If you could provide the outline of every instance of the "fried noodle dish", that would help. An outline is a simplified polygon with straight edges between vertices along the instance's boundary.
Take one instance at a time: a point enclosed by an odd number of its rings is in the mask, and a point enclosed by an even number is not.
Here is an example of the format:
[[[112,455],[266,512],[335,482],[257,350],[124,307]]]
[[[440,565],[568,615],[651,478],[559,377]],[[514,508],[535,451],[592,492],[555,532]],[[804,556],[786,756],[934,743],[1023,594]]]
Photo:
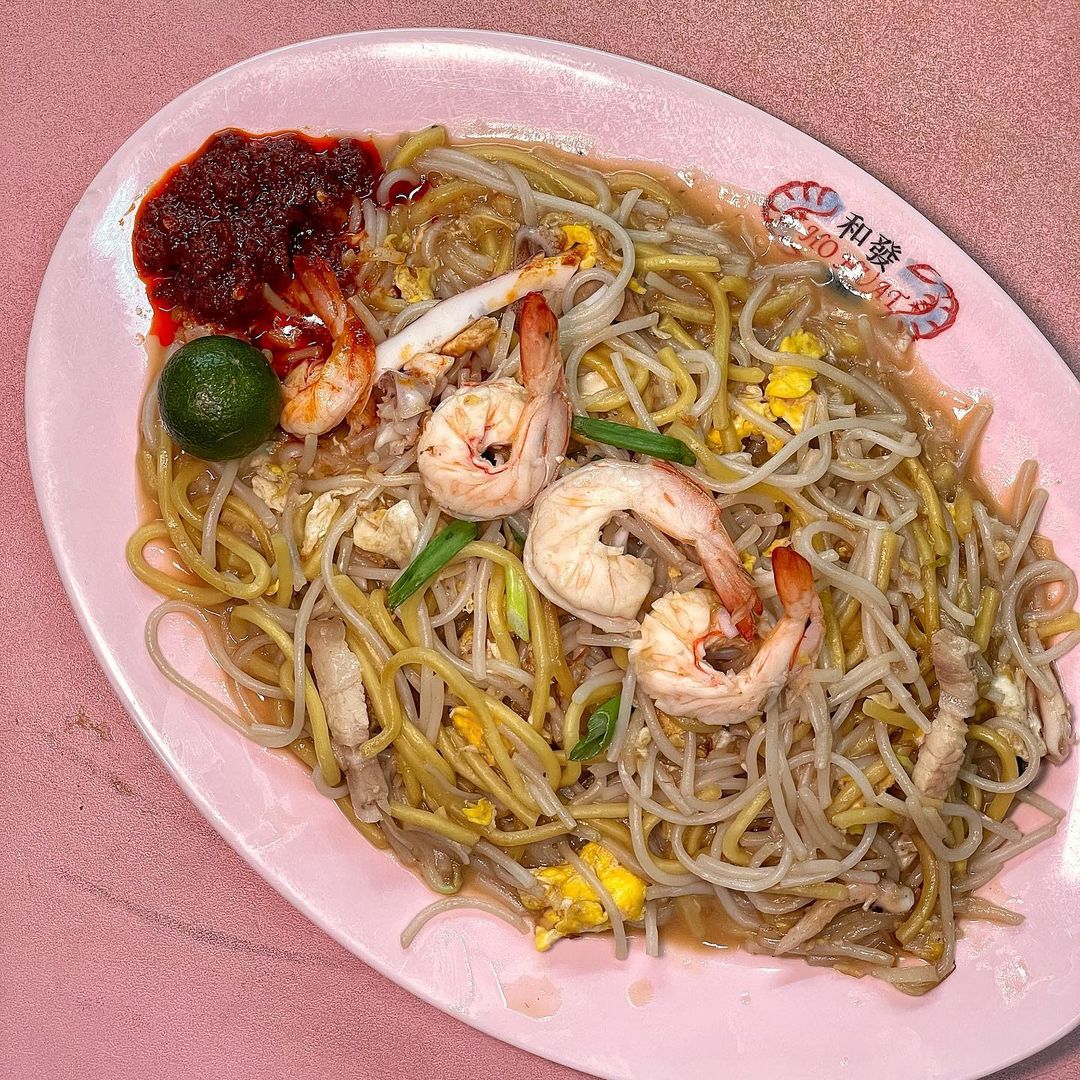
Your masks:
[[[291,753],[370,844],[391,851],[441,897],[402,929],[406,946],[429,918],[454,907],[478,908],[533,934],[537,950],[583,932],[608,932],[621,958],[636,935],[651,956],[672,932],[707,942],[721,932],[751,953],[794,957],[921,995],[951,974],[964,920],[1016,924],[1021,917],[977,894],[1007,862],[1054,834],[1064,812],[1032,789],[1045,761],[1061,762],[1071,743],[1069,711],[1054,664],[1080,639],[1076,577],[1036,530],[1047,499],[1030,461],[1019,472],[1007,512],[984,493],[970,467],[989,406],[918,388],[911,341],[902,322],[834,278],[827,266],[772,241],[759,219],[660,172],[501,141],[455,141],[436,128],[378,141],[221,131],[146,193],[135,218],[133,254],[154,309],[138,465],[150,509],[126,552],[133,573],[164,597],[145,630],[151,657],[166,676],[252,741]],[[227,704],[177,670],[158,641],[161,622],[176,615],[198,627],[231,692]]]

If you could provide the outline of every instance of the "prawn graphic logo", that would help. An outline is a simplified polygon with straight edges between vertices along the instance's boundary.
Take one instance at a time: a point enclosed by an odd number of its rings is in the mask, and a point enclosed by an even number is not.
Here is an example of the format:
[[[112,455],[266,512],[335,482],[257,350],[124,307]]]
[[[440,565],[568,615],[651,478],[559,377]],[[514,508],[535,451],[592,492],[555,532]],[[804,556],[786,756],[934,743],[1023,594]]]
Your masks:
[[[818,257],[833,270],[834,276],[853,292],[876,300],[902,321],[914,339],[931,339],[951,327],[957,318],[960,303],[953,289],[932,265],[910,259],[903,263],[904,252],[901,243],[872,227],[860,214],[847,209],[837,191],[814,180],[787,182],[766,195],[761,212],[768,231],[786,247]]]

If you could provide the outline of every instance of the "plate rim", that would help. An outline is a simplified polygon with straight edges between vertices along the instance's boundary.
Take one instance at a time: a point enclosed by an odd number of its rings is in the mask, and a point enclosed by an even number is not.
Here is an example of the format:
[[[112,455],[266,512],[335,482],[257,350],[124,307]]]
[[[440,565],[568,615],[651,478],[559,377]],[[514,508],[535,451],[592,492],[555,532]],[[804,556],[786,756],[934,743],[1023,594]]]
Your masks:
[[[977,274],[996,299],[1021,318],[1064,372],[1073,380],[1078,378],[1032,317],[985,268],[932,219],[899,192],[841,152],[790,122],[723,90],[656,64],[573,42],[504,31],[432,26],[416,26],[350,31],[291,42],[246,57],[201,79],[165,104],[138,126],[110,155],[79,198],[58,235],[39,286],[27,348],[24,381],[24,424],[35,499],[53,560],[80,627],[111,686],[147,742],[189,800],[235,853],[284,899],[341,946],[397,985],[448,1015],[491,1036],[540,1057],[579,1070],[597,1068],[562,1051],[557,1045],[536,1049],[482,1017],[464,1016],[434,995],[420,979],[387,966],[376,953],[347,940],[338,927],[324,918],[318,905],[287,880],[275,874],[225,821],[198,785],[179,767],[126,678],[121,660],[93,623],[92,612],[62,545],[62,532],[46,494],[45,430],[34,423],[41,405],[35,357],[43,352],[44,325],[50,287],[60,271],[60,255],[68,236],[75,233],[102,176],[150,129],[160,125],[215,83],[225,81],[246,67],[315,47],[356,41],[422,43],[435,39],[445,42],[473,40],[521,58],[537,47],[597,58],[633,71],[656,73],[722,99],[809,142],[857,173],[863,183],[882,189],[914,213],[952,258]],[[1041,1052],[1080,1026],[1080,999],[1068,1020],[991,1067],[997,1072]],[[989,1074],[981,1071],[948,1073],[952,1080],[976,1080]],[[598,1076],[618,1076],[597,1071]]]

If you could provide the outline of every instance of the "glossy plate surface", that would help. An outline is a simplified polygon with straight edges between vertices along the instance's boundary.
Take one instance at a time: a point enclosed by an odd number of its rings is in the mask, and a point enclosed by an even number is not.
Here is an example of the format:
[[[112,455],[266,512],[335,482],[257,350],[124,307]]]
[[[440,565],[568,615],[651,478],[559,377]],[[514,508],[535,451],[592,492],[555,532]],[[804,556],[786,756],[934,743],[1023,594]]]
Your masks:
[[[29,351],[27,381],[28,436],[37,495],[57,564],[86,633],[113,684],[156,751],[215,828],[281,893],[350,950],[413,992],[476,1027],[544,1056],[605,1077],[714,1076],[719,1068],[744,1078],[874,1076],[876,1080],[978,1077],[1036,1051],[1070,1029],[1080,1017],[1080,820],[1075,760],[1046,776],[1039,790],[1071,810],[1056,839],[1010,867],[989,892],[1028,917],[1021,929],[974,926],[960,944],[958,971],[928,999],[908,999],[869,979],[856,981],[804,966],[722,951],[668,949],[662,961],[646,959],[638,946],[626,964],[614,962],[608,938],[582,939],[541,956],[509,927],[487,917],[458,912],[428,926],[408,953],[397,945],[402,924],[431,897],[409,872],[363,842],[295,764],[248,743],[166,683],[144,653],[143,622],[156,600],[126,569],[123,546],[137,524],[133,461],[145,363],[140,336],[149,325],[146,300],[129,258],[133,206],[150,183],[219,127],[349,133],[414,129],[439,121],[456,133],[545,140],[602,157],[641,158],[699,172],[763,194],[809,179],[835,192],[831,204],[805,188],[781,192],[775,205],[789,208],[818,198],[811,221],[836,234],[853,211],[874,231],[861,242],[866,256],[878,232],[898,242],[906,254],[887,269],[916,301],[923,284],[941,302],[944,281],[956,304],[923,320],[930,333],[953,312],[952,325],[921,343],[922,358],[945,383],[991,396],[996,406],[984,454],[984,475],[1000,489],[1025,457],[1038,456],[1052,496],[1044,527],[1066,560],[1080,567],[1080,461],[1071,437],[1080,429],[1080,387],[1018,306],[956,246],[889,190],[835,153],[785,124],[705,86],[632,61],[548,41],[463,31],[388,31],[309,42],[255,58],[203,82],[161,111],[120,149],[91,185],[63,232],[42,287]],[[168,648],[212,688],[220,683],[192,635],[174,625],[162,634]],[[1079,699],[1076,661],[1065,672],[1071,700]]]

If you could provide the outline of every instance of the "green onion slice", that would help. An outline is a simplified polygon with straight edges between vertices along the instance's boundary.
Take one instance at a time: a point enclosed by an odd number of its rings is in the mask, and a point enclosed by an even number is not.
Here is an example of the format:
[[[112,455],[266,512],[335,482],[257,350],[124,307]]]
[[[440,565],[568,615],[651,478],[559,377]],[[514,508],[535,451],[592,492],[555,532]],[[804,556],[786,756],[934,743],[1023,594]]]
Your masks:
[[[571,750],[568,756],[571,761],[582,761],[592,759],[601,753],[610,745],[615,733],[621,698],[621,694],[616,694],[597,708],[589,718],[586,733]]]
[[[474,522],[455,520],[443,530],[437,533],[394,582],[389,591],[388,602],[390,608],[394,610],[418,590],[469,543],[475,539],[479,532],[479,525]]]
[[[530,634],[528,614],[528,600],[524,577],[516,568],[508,568],[505,572],[505,597],[507,622],[512,633],[525,643],[530,642]]]
[[[696,463],[695,455],[685,443],[678,439],[654,432],[606,420],[575,415],[571,424],[575,433],[589,439],[633,452],[690,466]]]

